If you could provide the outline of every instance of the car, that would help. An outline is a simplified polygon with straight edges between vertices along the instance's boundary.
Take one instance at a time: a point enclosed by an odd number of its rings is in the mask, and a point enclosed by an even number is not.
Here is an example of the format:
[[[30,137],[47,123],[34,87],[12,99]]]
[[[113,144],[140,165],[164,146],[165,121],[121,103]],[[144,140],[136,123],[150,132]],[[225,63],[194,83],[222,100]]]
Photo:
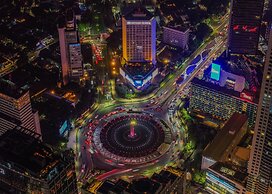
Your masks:
[[[112,163],[112,160],[106,159],[104,160],[108,163]]]

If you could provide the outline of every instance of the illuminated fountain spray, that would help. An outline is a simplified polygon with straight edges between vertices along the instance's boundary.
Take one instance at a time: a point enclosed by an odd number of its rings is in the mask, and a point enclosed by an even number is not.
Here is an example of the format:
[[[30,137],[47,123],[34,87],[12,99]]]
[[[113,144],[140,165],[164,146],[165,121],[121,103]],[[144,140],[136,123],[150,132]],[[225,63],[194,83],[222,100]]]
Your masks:
[[[129,137],[131,138],[135,138],[136,137],[135,128],[134,126],[137,124],[136,120],[131,120],[130,125],[130,132]]]

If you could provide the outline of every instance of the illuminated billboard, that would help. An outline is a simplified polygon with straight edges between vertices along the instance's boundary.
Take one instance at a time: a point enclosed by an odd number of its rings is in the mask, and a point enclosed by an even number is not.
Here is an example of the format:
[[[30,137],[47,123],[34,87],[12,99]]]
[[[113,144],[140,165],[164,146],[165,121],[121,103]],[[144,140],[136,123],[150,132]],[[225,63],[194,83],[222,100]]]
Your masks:
[[[213,79],[217,81],[220,79],[221,66],[217,64],[213,63],[212,62],[211,75],[211,79]]]

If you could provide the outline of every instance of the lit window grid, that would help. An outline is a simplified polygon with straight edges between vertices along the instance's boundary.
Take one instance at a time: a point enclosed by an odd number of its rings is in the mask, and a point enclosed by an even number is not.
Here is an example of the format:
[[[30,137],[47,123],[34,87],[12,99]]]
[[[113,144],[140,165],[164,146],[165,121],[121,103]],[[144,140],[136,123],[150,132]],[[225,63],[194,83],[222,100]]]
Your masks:
[[[29,129],[34,130],[35,130],[34,118],[33,116],[31,104],[30,99],[29,92],[27,92],[19,98],[17,99],[12,98],[7,96],[3,94],[0,95],[0,113],[2,113],[21,122],[21,125]],[[4,130],[4,128],[7,128],[11,125],[7,122],[3,122],[1,126]]]
[[[163,37],[163,41],[167,44],[169,44],[173,46],[182,47],[180,48],[185,49],[188,44],[189,38],[189,31],[183,32],[175,30],[170,29],[168,28],[164,28]]]
[[[252,146],[248,168],[249,177],[247,187],[248,191],[256,193],[266,193],[271,182],[272,177],[271,173],[272,169],[272,111],[272,81],[271,77],[272,71],[272,47],[271,43],[272,39],[272,32],[270,32],[269,48],[266,57],[264,72],[260,97],[259,107],[257,115],[254,137],[253,136]]]
[[[127,25],[127,51],[128,61],[148,61],[153,58],[152,57],[152,36],[151,25]],[[139,52],[139,50],[137,50],[137,46],[143,47],[142,48],[142,52]]]
[[[193,84],[192,83],[191,90],[191,94],[189,110],[200,110],[204,112],[219,118],[223,120],[225,120],[229,119],[234,112],[242,113],[245,112],[248,117],[249,125],[251,127],[254,125],[256,116],[257,108],[257,104],[247,102],[239,98],[235,97],[203,87]]]

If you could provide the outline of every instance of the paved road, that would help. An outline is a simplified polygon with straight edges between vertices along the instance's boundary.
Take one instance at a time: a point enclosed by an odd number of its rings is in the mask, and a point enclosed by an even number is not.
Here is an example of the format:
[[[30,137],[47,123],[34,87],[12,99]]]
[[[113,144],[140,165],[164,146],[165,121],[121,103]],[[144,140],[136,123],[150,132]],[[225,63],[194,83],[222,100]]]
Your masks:
[[[131,100],[119,98],[115,95],[114,84],[112,81],[112,95],[114,99],[108,102],[104,102],[103,104],[96,104],[80,118],[76,121],[77,137],[76,136],[77,147],[78,155],[78,166],[77,170],[82,180],[90,174],[93,169],[94,162],[93,161],[93,155],[89,148],[90,146],[86,144],[86,132],[90,130],[88,124],[91,118],[92,119],[92,123],[99,122],[99,119],[104,115],[112,111],[117,107],[125,107],[126,109],[143,110],[148,111],[162,118],[173,130],[174,135],[178,131],[169,119],[168,110],[170,105],[175,99],[179,98],[180,93],[184,90],[195,76],[208,65],[209,65],[214,57],[219,55],[223,52],[226,41],[226,36],[220,36],[215,39],[211,39],[204,44],[188,58],[176,72],[175,74],[171,76],[169,80],[163,82],[161,86],[151,94],[144,97],[132,99]],[[181,75],[186,73],[186,68],[200,55],[208,49],[210,49],[210,51],[206,57],[198,62],[197,66],[191,74],[185,76],[185,79],[180,86],[176,86],[176,79]],[[127,171],[125,166],[120,170],[112,171],[101,177],[111,177],[115,175],[119,175]],[[217,29],[217,31],[222,31],[227,23],[229,17],[225,17],[220,25]],[[158,106],[163,110],[157,113],[156,109]]]

